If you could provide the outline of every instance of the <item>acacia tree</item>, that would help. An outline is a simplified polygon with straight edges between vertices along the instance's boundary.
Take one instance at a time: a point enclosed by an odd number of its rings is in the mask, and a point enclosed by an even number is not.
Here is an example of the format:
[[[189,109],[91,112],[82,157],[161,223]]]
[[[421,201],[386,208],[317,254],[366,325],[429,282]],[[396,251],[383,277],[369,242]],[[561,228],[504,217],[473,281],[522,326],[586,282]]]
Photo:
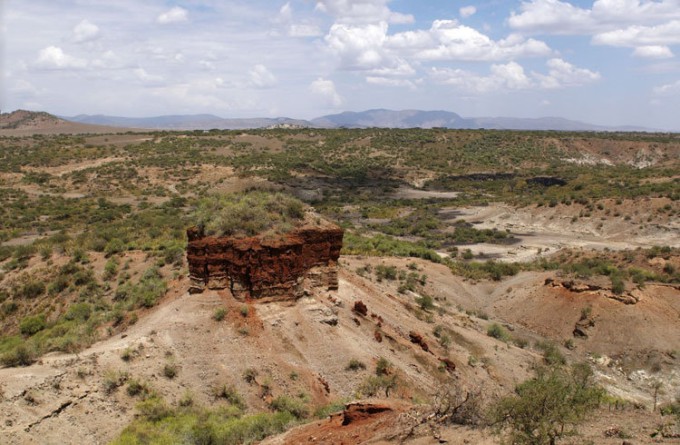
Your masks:
[[[538,369],[535,377],[522,383],[516,387],[515,394],[502,398],[492,408],[491,414],[498,433],[504,434],[504,443],[516,445],[554,445],[562,438],[577,434],[577,426],[584,421],[588,413],[598,407],[605,392],[593,383],[593,372],[587,364],[578,364],[568,368],[558,366]]]

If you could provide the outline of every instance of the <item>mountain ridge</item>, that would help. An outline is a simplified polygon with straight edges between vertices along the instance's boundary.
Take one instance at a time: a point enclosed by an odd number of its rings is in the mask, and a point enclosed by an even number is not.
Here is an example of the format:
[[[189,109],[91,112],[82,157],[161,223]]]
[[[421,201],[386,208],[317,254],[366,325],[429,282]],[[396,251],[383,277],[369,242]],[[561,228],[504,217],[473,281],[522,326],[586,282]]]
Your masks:
[[[575,131],[631,131],[654,132],[662,130],[648,128],[640,126],[604,126],[558,117],[523,118],[507,117],[464,117],[454,112],[442,110],[419,110],[415,109],[395,110],[377,108],[361,111],[345,111],[340,113],[326,115],[307,120],[284,117],[272,118],[223,118],[213,115],[175,115],[144,118],[125,118],[99,115],[95,116],[83,115],[65,119],[85,123],[101,125],[121,125],[129,127],[164,129],[182,129],[189,130],[269,128],[274,127],[349,128],[433,128],[438,127],[454,129],[536,130]]]
[[[135,117],[113,116],[100,114],[96,115],[56,116],[43,112],[29,112],[21,109],[1,116],[9,116],[15,113],[21,113],[25,121],[25,113],[34,113],[43,121],[49,120],[43,116],[50,116],[55,119],[78,124],[134,129],[163,130],[239,130],[265,128],[433,128],[546,131],[640,132],[668,132],[664,130],[631,125],[617,126],[598,125],[554,116],[534,118],[500,117],[464,117],[454,112],[442,110],[419,110],[415,109],[399,110],[382,109],[378,108],[361,111],[347,111],[322,116],[308,120],[285,117],[267,118],[224,118],[211,114],[183,115],[179,114],[148,117]]]

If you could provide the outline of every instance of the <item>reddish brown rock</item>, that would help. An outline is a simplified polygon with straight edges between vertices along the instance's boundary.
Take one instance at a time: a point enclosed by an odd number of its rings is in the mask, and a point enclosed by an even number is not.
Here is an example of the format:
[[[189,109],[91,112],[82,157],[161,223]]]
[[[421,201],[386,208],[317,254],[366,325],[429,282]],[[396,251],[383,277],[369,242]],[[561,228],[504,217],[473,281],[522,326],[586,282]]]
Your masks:
[[[354,303],[353,310],[356,314],[363,316],[365,316],[368,314],[368,310],[366,305],[360,300]]]
[[[343,230],[334,224],[326,223],[317,227],[304,226],[283,235],[272,238],[255,237],[239,238],[205,236],[199,228],[193,227],[187,230],[188,239],[187,256],[191,281],[191,292],[202,292],[205,288],[214,289],[230,289],[235,298],[240,299],[283,300],[300,298],[306,288],[322,288],[333,290],[338,288],[337,263],[342,246]]]
[[[410,331],[409,333],[409,337],[411,342],[420,346],[424,351],[429,352],[429,347],[425,341],[422,335],[414,331]]]
[[[345,409],[342,414],[342,425],[346,426],[350,424],[360,422],[382,413],[392,411],[392,407],[382,404],[355,402],[346,405]]]

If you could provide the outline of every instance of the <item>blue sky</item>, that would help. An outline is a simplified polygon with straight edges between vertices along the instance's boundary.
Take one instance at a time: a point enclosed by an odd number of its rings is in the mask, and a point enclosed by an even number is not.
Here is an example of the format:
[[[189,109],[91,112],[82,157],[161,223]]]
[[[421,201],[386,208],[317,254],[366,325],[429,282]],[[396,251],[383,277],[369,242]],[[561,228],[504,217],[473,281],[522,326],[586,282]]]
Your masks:
[[[680,131],[680,0],[528,0],[524,1],[378,0],[172,0],[29,0],[4,0],[2,4],[2,110],[25,109],[43,110],[61,115],[98,114],[133,116],[210,113],[225,117],[283,116],[309,118],[345,110],[359,111],[372,108],[450,110],[465,116],[561,117],[608,125],[638,125]]]

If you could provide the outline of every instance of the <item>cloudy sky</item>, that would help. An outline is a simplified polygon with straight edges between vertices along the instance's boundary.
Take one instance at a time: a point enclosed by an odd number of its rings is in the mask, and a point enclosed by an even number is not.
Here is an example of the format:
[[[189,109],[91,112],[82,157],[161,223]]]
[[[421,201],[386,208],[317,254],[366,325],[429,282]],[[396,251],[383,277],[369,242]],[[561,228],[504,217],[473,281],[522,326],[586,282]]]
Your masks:
[[[131,116],[210,113],[225,117],[283,116],[309,118],[345,110],[359,111],[372,108],[450,110],[467,117],[484,116],[540,117],[557,116],[608,125],[633,124],[680,131],[680,0],[499,0],[477,1],[419,0],[0,0],[2,19],[1,66],[4,75],[0,105],[3,111],[21,108],[48,111],[59,115],[100,114]]]

